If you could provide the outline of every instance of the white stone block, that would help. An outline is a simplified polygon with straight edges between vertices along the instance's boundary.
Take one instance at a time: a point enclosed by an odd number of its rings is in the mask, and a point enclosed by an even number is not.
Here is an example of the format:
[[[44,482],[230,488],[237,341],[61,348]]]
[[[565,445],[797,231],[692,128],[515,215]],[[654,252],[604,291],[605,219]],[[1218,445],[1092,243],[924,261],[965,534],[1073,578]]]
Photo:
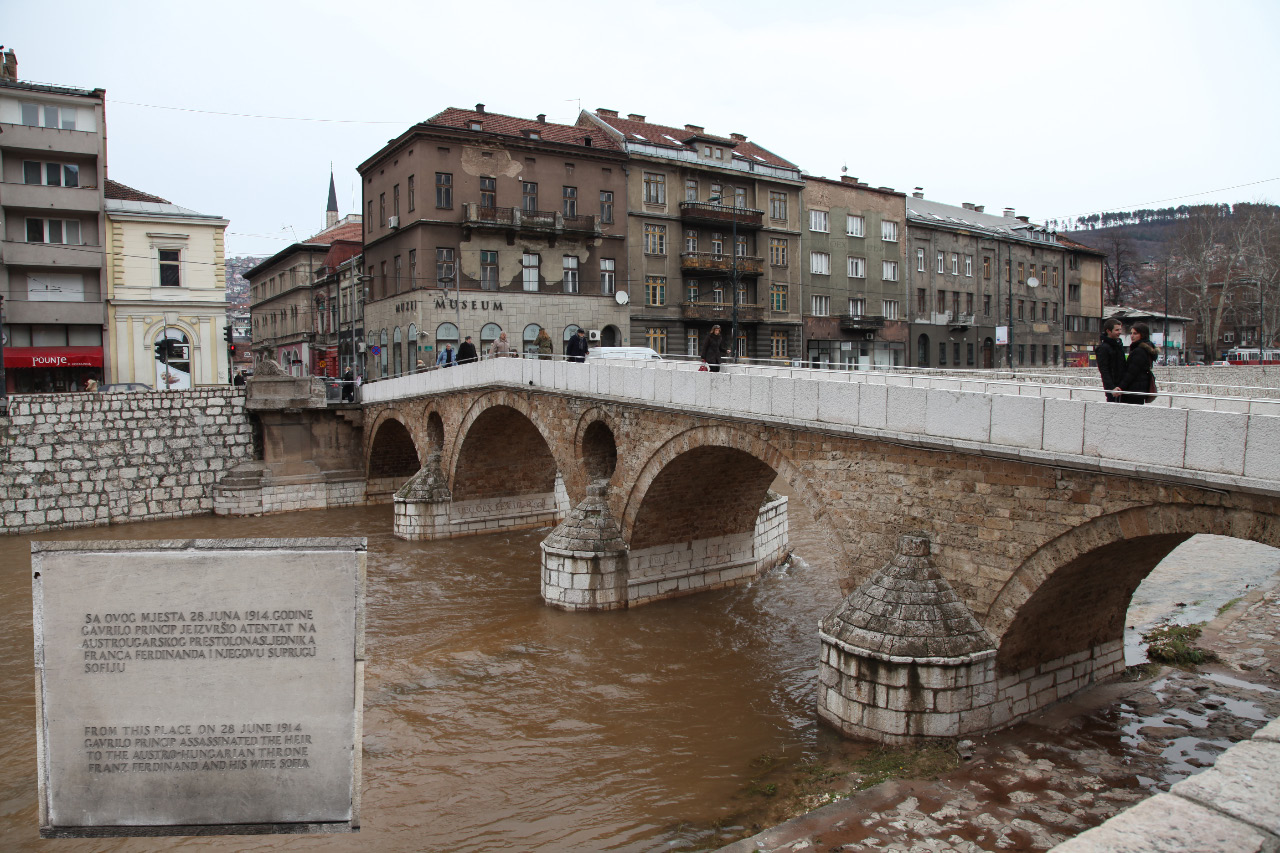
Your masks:
[[[505,358],[493,360],[495,374],[494,378],[498,382],[516,385],[520,384],[523,368],[520,359]],[[450,370],[446,372],[452,373],[454,371]]]
[[[786,418],[793,417],[794,405],[795,381],[787,378],[780,377],[770,379],[771,400],[769,413],[775,417]]]
[[[655,379],[653,401],[659,403],[668,403],[672,402],[672,394],[673,378],[678,374],[678,370],[656,370],[654,376]]]
[[[692,386],[694,391],[694,405],[701,408],[718,407],[716,401],[712,399],[710,379],[714,376],[709,372],[692,371],[684,374],[693,378]]]
[[[568,382],[567,375],[568,371],[566,362],[559,360],[551,361],[552,367],[552,374],[550,387],[563,390],[568,388]]]
[[[773,380],[769,377],[753,373],[749,375],[750,385],[750,399],[749,408],[751,413],[764,415],[771,414],[772,408],[772,384]]]
[[[1038,450],[1042,447],[1045,403],[1044,399],[998,394],[991,397],[991,424],[990,441],[996,444]]]
[[[565,365],[566,373],[566,389],[575,393],[589,393],[592,391],[591,374],[594,366],[574,362]]]
[[[611,387],[614,395],[634,400],[645,400],[643,379],[652,372],[641,369],[636,369],[624,372],[611,378]]]
[[[1083,451],[1085,407],[1089,404],[1079,401],[1072,401],[1048,399],[1043,401],[1044,413],[1043,443],[1042,448],[1047,451],[1080,455]]]
[[[737,413],[747,413],[751,411],[751,383],[748,376],[740,372],[729,374],[729,388],[726,408],[730,411]]]
[[[817,419],[825,422],[850,425],[858,425],[859,413],[859,399],[861,384],[851,382],[826,381],[818,383],[818,412]]]
[[[1251,414],[1248,418],[1248,429],[1246,441],[1243,476],[1274,480],[1280,479],[1280,418]]]
[[[655,386],[656,380],[661,371],[657,369],[645,367],[638,370],[640,377],[640,399],[652,402],[655,398]]]
[[[1255,400],[1250,403],[1249,409],[1249,413],[1252,414],[1274,417],[1280,417],[1280,402],[1275,402]]]
[[[679,371],[671,375],[671,398],[670,402],[677,406],[690,407],[695,405],[696,395],[694,388],[694,383],[698,378],[694,373]]]
[[[888,389],[886,420],[886,429],[904,433],[922,433],[925,429],[928,391],[924,389],[891,385]]]
[[[986,395],[967,393],[956,390],[933,389],[926,393],[925,431],[927,435],[982,442],[987,442],[990,437],[991,415],[991,398]]]
[[[820,388],[826,382],[815,379],[803,378],[794,380],[793,385],[794,389],[793,402],[794,412],[793,417],[804,420],[813,421],[818,419],[818,403]]]
[[[858,415],[858,422],[860,426],[875,429],[885,429],[888,421],[888,389],[886,385],[870,382],[860,388]],[[872,377],[877,380],[882,377]]]
[[[1084,455],[1115,460],[1182,467],[1184,460],[1188,411],[1181,409],[1163,409],[1151,406],[1105,403],[1085,403]]]
[[[1249,419],[1247,415],[1189,410],[1187,414],[1187,432],[1185,458],[1185,466],[1192,470],[1239,475],[1243,473],[1246,441]]]
[[[1214,410],[1224,412],[1230,412],[1246,414],[1250,414],[1254,413],[1251,405],[1251,401],[1243,398],[1218,398],[1212,400]],[[1270,412],[1265,412],[1259,411],[1260,414],[1275,414]]]

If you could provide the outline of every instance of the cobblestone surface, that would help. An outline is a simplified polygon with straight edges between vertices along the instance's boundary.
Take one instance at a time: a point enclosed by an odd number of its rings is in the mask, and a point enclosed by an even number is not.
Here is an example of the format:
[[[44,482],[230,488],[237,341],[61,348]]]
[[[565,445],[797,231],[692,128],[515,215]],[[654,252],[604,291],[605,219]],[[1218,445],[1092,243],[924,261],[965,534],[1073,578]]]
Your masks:
[[[1167,669],[1147,681],[1104,685],[1014,728],[961,746],[962,767],[939,780],[888,782],[722,849],[733,853],[831,851],[1036,851],[1049,849],[1211,765],[1231,745],[1245,739],[1280,714],[1280,592],[1278,575],[1207,626],[1199,645],[1217,652],[1222,659],[1195,672]]]

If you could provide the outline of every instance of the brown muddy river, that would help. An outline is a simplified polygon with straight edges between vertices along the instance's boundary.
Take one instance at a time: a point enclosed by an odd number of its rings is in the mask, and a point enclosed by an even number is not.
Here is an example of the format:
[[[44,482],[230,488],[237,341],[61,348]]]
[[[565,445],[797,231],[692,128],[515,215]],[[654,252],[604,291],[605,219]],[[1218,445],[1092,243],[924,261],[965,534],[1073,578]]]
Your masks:
[[[792,548],[807,557],[742,587],[615,613],[566,613],[543,606],[539,593],[539,543],[548,530],[414,544],[392,537],[390,505],[240,519],[209,517],[0,538],[0,850],[131,851],[157,850],[644,851],[714,846],[711,825],[748,806],[752,761],[762,755],[798,758],[819,743],[814,714],[818,619],[838,602],[837,580],[818,533],[793,505]],[[294,537],[365,535],[369,541],[362,831],[356,835],[42,841],[38,837],[29,548],[30,539],[109,539]]]

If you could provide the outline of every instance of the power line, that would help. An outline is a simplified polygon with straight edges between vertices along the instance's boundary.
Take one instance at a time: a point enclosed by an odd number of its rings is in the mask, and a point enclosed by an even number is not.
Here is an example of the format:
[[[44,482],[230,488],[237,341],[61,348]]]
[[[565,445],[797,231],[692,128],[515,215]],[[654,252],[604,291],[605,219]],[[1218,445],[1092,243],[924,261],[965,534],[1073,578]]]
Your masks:
[[[1264,179],[1232,186],[1209,190],[1163,199],[1133,204],[1114,206],[1098,210],[1090,211],[1085,213],[1071,214],[1060,218],[1064,220],[1069,220],[1091,215],[1126,210],[1138,209],[1157,204],[1191,198],[1212,193],[1225,191],[1263,184],[1280,180],[1279,178]]]

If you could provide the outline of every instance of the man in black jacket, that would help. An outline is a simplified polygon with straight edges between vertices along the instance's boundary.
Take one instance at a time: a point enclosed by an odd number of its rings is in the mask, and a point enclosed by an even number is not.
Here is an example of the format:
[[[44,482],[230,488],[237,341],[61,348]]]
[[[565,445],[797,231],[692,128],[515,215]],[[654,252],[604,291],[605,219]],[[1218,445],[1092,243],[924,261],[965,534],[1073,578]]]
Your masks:
[[[584,329],[579,328],[574,336],[571,337],[566,346],[566,352],[567,360],[571,362],[584,362],[589,352],[589,346]]]
[[[456,364],[465,364],[477,361],[477,351],[475,346],[472,341],[471,336],[467,335],[457,351]]]
[[[1106,396],[1107,401],[1120,402],[1120,396],[1111,392],[1119,386],[1125,372],[1126,361],[1124,345],[1120,339],[1123,329],[1121,321],[1113,317],[1103,322],[1103,334],[1101,342],[1095,347],[1095,358]]]

